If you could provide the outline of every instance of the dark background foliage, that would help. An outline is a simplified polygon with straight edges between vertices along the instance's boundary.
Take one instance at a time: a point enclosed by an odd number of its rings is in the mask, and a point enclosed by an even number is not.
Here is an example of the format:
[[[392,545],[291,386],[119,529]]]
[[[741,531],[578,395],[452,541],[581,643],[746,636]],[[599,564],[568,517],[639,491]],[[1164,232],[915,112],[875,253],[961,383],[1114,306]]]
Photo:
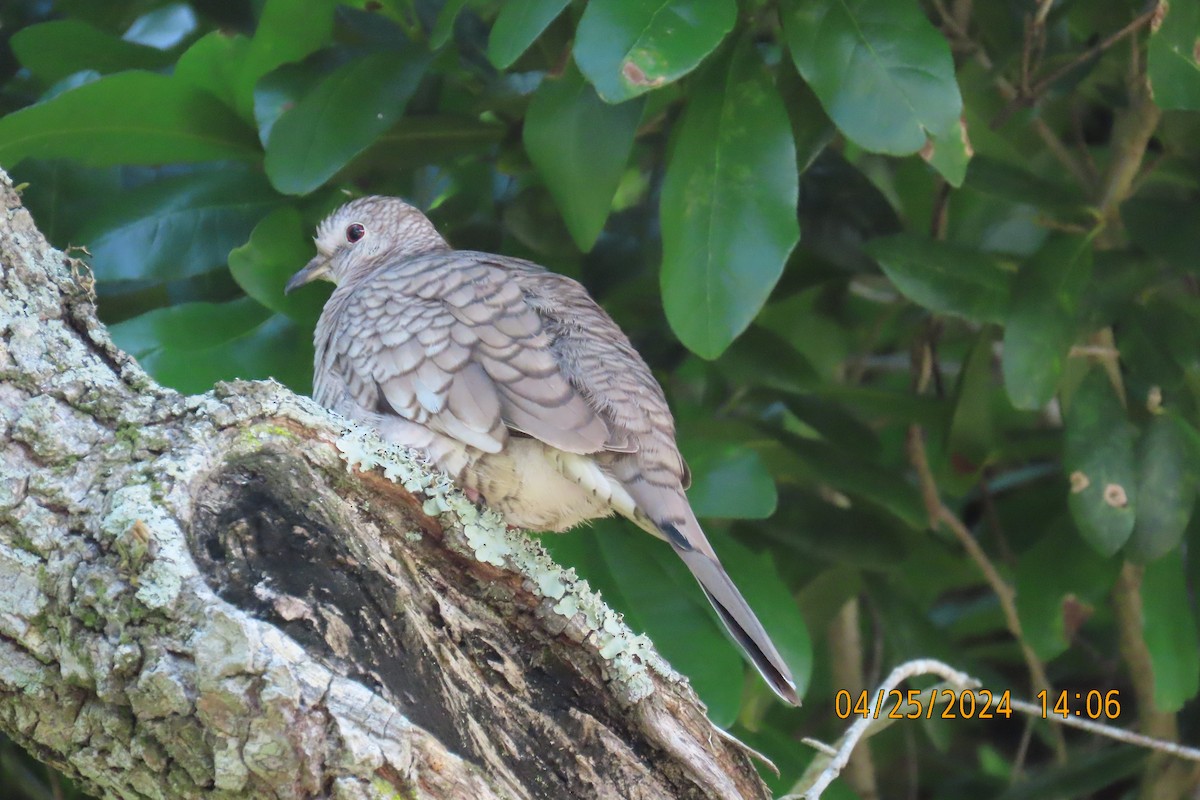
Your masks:
[[[623,524],[605,522],[545,543],[590,580],[690,678],[715,720],[775,759],[783,774],[766,778],[782,794],[812,757],[801,736],[833,740],[849,724],[834,709],[839,688],[856,694],[906,658],[937,656],[1020,698],[1066,690],[1072,714],[1091,690],[1121,698],[1116,724],[1195,742],[1200,722],[1195,590],[1200,581],[1195,500],[1200,418],[1200,3],[1071,0],[357,0],[10,0],[0,5],[0,154],[46,236],[91,264],[101,313],[116,339],[161,382],[194,393],[228,378],[276,378],[302,394],[310,390],[312,328],[328,288],[282,295],[284,280],[310,257],[312,226],[348,196],[396,193],[425,208],[454,246],[524,256],[582,280],[629,334],[668,390],[696,481],[690,496],[728,567],[796,668],[806,701],[799,711],[780,707],[723,636],[700,592],[667,548]],[[871,741],[872,758],[831,791],[901,797],[1119,797],[1175,795],[1196,778],[1125,747],[1016,716],[900,722]],[[72,796],[72,788],[9,746],[0,750],[0,795],[33,798]]]

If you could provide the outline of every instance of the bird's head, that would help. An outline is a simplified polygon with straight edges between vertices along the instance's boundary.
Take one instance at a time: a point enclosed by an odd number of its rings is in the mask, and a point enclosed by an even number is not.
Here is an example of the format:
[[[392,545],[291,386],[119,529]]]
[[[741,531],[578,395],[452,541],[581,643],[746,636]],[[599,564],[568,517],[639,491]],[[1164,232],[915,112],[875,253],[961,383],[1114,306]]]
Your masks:
[[[397,198],[378,196],[368,196],[351,201],[334,211],[318,226],[315,241],[317,254],[305,267],[291,277],[285,288],[285,294],[313,280],[322,279],[339,284],[371,270],[385,261],[397,261],[448,246],[429,220],[420,210]]]

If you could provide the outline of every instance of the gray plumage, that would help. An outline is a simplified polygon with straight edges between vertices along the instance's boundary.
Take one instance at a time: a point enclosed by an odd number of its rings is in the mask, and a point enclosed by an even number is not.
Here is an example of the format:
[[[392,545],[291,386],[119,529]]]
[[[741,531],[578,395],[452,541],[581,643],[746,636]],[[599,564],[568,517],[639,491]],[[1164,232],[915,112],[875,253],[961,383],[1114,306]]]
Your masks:
[[[620,514],[670,544],[691,570],[732,635],[779,697],[797,705],[795,683],[774,645],[718,561],[683,493],[691,478],[676,445],[674,422],[660,386],[626,336],[577,282],[522,259],[451,249],[421,212],[396,198],[368,197],[347,203],[321,223],[315,240],[319,254],[289,281],[287,291],[320,277],[337,283],[317,325],[313,396],[319,403],[349,418],[370,424],[387,440],[422,451],[472,495],[494,508],[513,526],[561,532],[589,519]]]

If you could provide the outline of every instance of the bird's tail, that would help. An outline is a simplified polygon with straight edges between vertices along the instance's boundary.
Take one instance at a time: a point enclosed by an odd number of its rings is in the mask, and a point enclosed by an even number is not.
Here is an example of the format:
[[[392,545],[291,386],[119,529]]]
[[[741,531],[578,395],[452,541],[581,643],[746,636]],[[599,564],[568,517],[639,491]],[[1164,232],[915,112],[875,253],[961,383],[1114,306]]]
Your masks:
[[[780,698],[792,705],[800,704],[794,679],[788,667],[760,622],[715,556],[703,534],[684,536],[674,525],[660,525],[662,532],[698,582],[732,637],[745,653],[767,683]],[[700,531],[698,523],[694,523],[696,532]]]

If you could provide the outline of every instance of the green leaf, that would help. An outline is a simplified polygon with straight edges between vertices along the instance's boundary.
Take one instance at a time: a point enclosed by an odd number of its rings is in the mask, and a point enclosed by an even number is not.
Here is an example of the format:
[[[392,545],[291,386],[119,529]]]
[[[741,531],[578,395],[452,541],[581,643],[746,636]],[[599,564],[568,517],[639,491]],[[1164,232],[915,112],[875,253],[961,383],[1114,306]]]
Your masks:
[[[931,239],[925,236],[906,232],[871,240],[866,246],[866,251],[877,260],[883,271],[901,293],[917,304],[934,312],[953,314],[977,323],[1003,323],[1008,311],[1012,274],[1004,270],[996,259],[975,249]]]
[[[777,494],[774,480],[756,451],[745,445],[706,440],[688,439],[683,442],[685,458],[692,472],[692,485],[687,494],[694,513],[701,518],[763,519],[772,516],[777,506]]]
[[[814,475],[818,477],[821,483],[866,500],[890,512],[914,530],[927,526],[928,518],[918,491],[896,471],[883,467],[826,442],[807,439],[783,432],[776,434],[785,447],[808,465]]]
[[[1195,464],[1197,434],[1188,423],[1175,414],[1166,411],[1154,418],[1138,443],[1138,499],[1134,530],[1126,546],[1126,556],[1139,563],[1148,563],[1175,549],[1182,540],[1195,506],[1197,483]]]
[[[267,0],[258,21],[257,26],[239,73],[236,92],[238,113],[246,120],[254,119],[254,89],[259,79],[281,65],[300,60],[331,42],[335,4],[332,0]]]
[[[48,101],[16,111],[0,119],[0,163],[10,169],[26,157],[69,158],[93,166],[256,158],[260,152],[251,131],[229,110],[207,93],[167,76],[136,71],[111,75],[71,90]]]
[[[272,128],[266,151],[265,169],[272,183],[279,191],[289,194],[305,194],[322,185],[398,120],[429,63],[429,55],[413,52],[376,52],[355,60],[332,73],[294,107],[283,114]]]
[[[197,25],[196,13],[188,2],[175,2],[151,10],[137,18],[122,35],[125,40],[163,50],[171,49],[180,43],[196,29]]]
[[[798,177],[794,142],[784,107],[748,39],[698,80],[679,128],[662,188],[660,213],[663,245],[662,287],[664,308],[672,328],[687,347],[704,358],[715,359],[748,326],[767,299],[800,235],[797,219]]]
[[[155,350],[139,360],[148,373],[161,383],[184,393],[197,393],[209,390],[215,382],[239,379],[250,380],[277,379],[299,394],[310,395],[314,349],[310,330],[303,329],[282,315],[276,314],[247,332],[213,347],[199,350],[166,348]]]
[[[1050,524],[1029,550],[1021,554],[1015,569],[1016,606],[1025,639],[1043,661],[1049,661],[1066,652],[1075,636],[1075,627],[1084,620],[1081,616],[1092,606],[1105,603],[1119,569],[1118,560],[1105,557],[1082,545],[1074,534],[1069,521],[1060,517],[1060,524]],[[1068,631],[1068,620],[1073,627]]]
[[[326,291],[301,291],[285,296],[284,290],[287,280],[315,255],[309,232],[304,229],[299,212],[290,206],[277,209],[261,220],[254,228],[247,243],[231,251],[228,257],[229,268],[239,286],[260,304],[276,312],[284,314],[304,327],[313,327],[330,292]]]
[[[951,186],[958,188],[964,182],[973,152],[968,136],[966,122],[960,119],[957,129],[944,133],[930,135],[928,146],[921,151],[922,157],[936,170],[940,173]]]
[[[628,605],[626,610],[650,637],[661,654],[677,669],[688,676],[694,688],[708,707],[710,719],[719,726],[728,727],[736,719],[745,671],[740,653],[727,638],[695,580],[669,546],[627,525],[601,521],[591,530],[572,535],[595,536],[614,582]]]
[[[466,116],[437,114],[404,117],[392,128],[382,135],[347,167],[347,176],[374,173],[381,170],[400,171],[430,164],[444,164],[463,156],[478,156],[486,153],[503,140],[506,130],[503,125]]]
[[[905,155],[921,151],[929,137],[957,136],[962,104],[949,47],[914,0],[785,0],[782,9],[785,36],[796,67],[816,93],[832,120],[847,137],[868,151]]]
[[[1193,272],[1200,271],[1195,255],[1200,249],[1200,228],[1192,224],[1196,211],[1195,202],[1189,199],[1170,197],[1149,197],[1137,196],[1122,204],[1121,214],[1132,241],[1143,250],[1168,262],[1173,268]]]
[[[231,109],[237,109],[240,76],[250,47],[250,40],[242,35],[231,35],[221,31],[213,31],[193,43],[179,58],[174,71],[175,79],[208,92]],[[253,116],[246,119],[251,122]]]
[[[575,68],[568,68],[561,78],[546,78],[532,98],[526,117],[523,132],[525,148],[558,205],[568,229],[581,251],[589,252],[602,230],[631,150],[642,109],[641,100],[614,105],[605,104]]]
[[[579,68],[606,102],[618,103],[674,81],[691,71],[716,47],[733,28],[737,14],[736,0],[590,0],[579,23],[573,53]]]
[[[1139,500],[1137,492],[1137,473],[1135,468],[1133,428],[1103,370],[1093,368],[1073,395],[1065,419],[1064,470],[1068,473],[1070,482],[1069,508],[1082,537],[1102,555],[1111,556],[1123,546],[1132,533]]]
[[[497,69],[504,70],[511,66],[533,43],[550,24],[569,4],[570,0],[523,0],[519,2],[503,4],[495,21],[488,39],[487,54],[490,61]]]
[[[227,303],[185,303],[154,310],[108,327],[116,346],[140,360],[163,349],[184,353],[214,348],[249,332],[264,322],[272,313],[251,298],[241,298]]]
[[[28,159],[11,173],[14,184],[29,183],[21,193],[21,200],[37,222],[38,228],[52,244],[61,249],[78,244],[77,233],[87,221],[121,191],[119,169],[114,167],[99,169],[83,167],[69,160],[46,161],[35,159]]]
[[[1164,14],[1160,27],[1151,35],[1148,50],[1148,72],[1151,89],[1156,103],[1162,109],[1200,110],[1200,5],[1193,2],[1181,2],[1177,0],[1160,6]]]
[[[996,800],[1058,800],[1065,797],[1083,797],[1099,794],[1106,787],[1126,781],[1137,775],[1145,763],[1147,754],[1143,749],[1130,746],[1101,747],[1093,752],[1076,752],[1069,763],[1044,767],[1013,783],[998,796]]]
[[[1141,586],[1143,635],[1150,657],[1154,680],[1154,703],[1156,711],[1172,713],[1178,711],[1200,691],[1200,643],[1197,639],[1197,624],[1192,610],[1190,592],[1185,580],[1181,553],[1177,550],[1146,567]]]
[[[954,409],[946,439],[946,450],[958,471],[971,473],[973,483],[978,470],[985,466],[996,442],[995,427],[992,411],[992,390],[994,385],[992,368],[995,328],[988,327],[980,332],[965,361],[955,389]]]
[[[895,569],[904,562],[909,550],[903,527],[894,519],[863,504],[854,503],[845,508],[835,505],[813,494],[791,490],[785,493],[780,503],[780,511],[761,529],[771,538],[799,554],[805,563],[818,560],[834,565],[846,565],[874,570]]]
[[[224,265],[231,249],[245,241],[256,221],[281,201],[259,173],[238,170],[223,170],[176,176],[122,192],[88,221],[78,234],[80,243],[90,248],[92,269],[99,281],[138,280],[171,280],[202,273]]]
[[[780,64],[776,85],[789,115],[796,143],[798,164],[801,173],[805,173],[836,135],[836,128],[825,112],[811,87],[803,81],[791,63]]]
[[[129,42],[100,30],[85,22],[67,19],[48,22],[22,28],[12,35],[10,45],[19,62],[48,85],[81,70],[92,70],[104,74],[133,69],[154,70],[172,63],[171,55],[155,48]]]
[[[1072,186],[1037,175],[1012,164],[985,156],[971,159],[965,182],[966,186],[992,197],[1003,199],[1015,204],[1025,204],[1060,214],[1081,213],[1085,205],[1085,200]]]
[[[715,363],[716,368],[734,385],[746,387],[761,386],[788,393],[803,394],[819,383],[819,378],[811,363],[785,340],[777,334],[758,325],[753,325],[735,341]]]
[[[430,48],[436,50],[440,49],[446,45],[453,35],[455,22],[462,9],[466,4],[467,0],[446,0],[438,14],[430,38]]]
[[[1016,277],[1004,338],[1002,365],[1006,390],[1014,406],[1026,410],[1037,410],[1046,404],[1054,394],[1064,370],[1070,347],[1075,339],[1080,300],[1091,274],[1091,248],[1089,238],[1058,234],[1050,237],[1042,248],[1023,264]]]

